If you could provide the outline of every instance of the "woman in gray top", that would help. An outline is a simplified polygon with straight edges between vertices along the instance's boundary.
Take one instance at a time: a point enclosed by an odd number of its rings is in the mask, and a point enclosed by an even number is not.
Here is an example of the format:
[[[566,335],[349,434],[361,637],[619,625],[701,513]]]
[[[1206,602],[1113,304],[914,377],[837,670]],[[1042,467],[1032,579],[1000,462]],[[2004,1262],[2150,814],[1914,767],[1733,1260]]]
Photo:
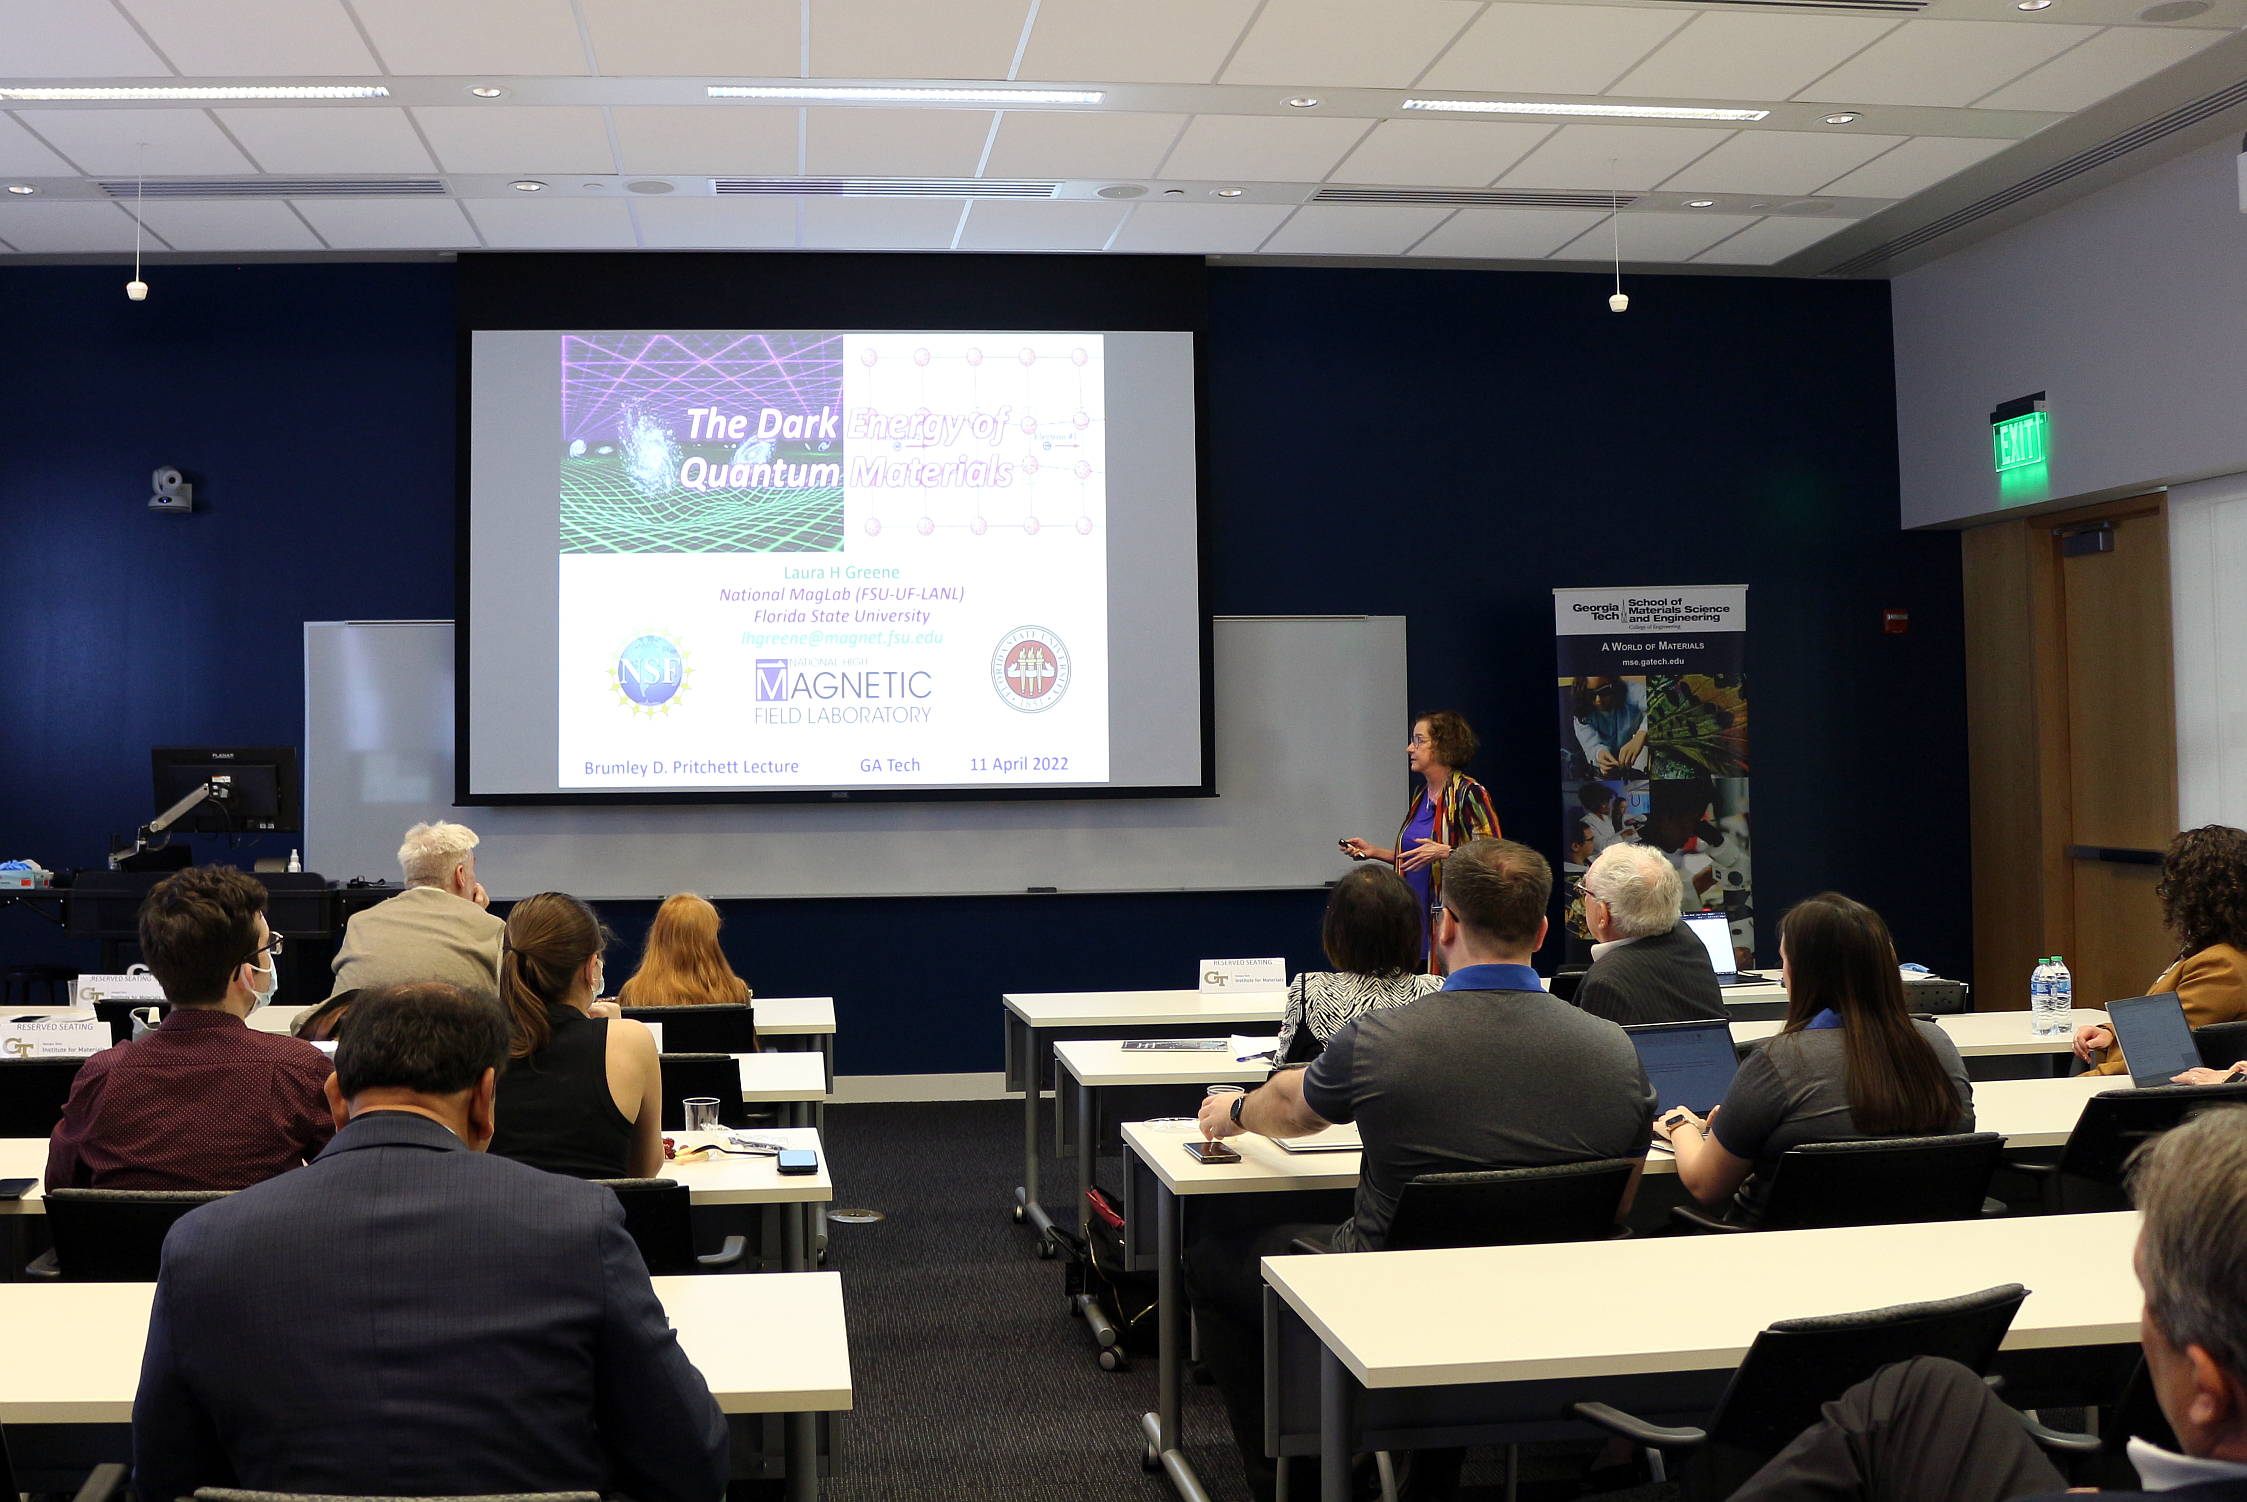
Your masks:
[[[1367,865],[1354,868],[1333,885],[1322,925],[1322,948],[1334,971],[1300,973],[1289,987],[1276,1056],[1279,1065],[1305,1064],[1318,1057],[1336,1031],[1367,1012],[1403,1005],[1442,988],[1443,976],[1418,973],[1421,963],[1419,902],[1409,885],[1387,866]]]
[[[1702,1205],[1714,1207],[1731,1197],[1736,1219],[1755,1219],[1780,1154],[1802,1143],[1936,1135],[1973,1131],[1972,1089],[1954,1043],[1938,1026],[1910,1018],[1892,940],[1877,912],[1830,891],[1808,899],[1787,913],[1780,930],[1782,976],[1790,1004],[1783,1030],[1743,1061],[1724,1098],[1705,1122],[1684,1108],[1673,1109],[1654,1124],[1674,1148],[1680,1180]]]

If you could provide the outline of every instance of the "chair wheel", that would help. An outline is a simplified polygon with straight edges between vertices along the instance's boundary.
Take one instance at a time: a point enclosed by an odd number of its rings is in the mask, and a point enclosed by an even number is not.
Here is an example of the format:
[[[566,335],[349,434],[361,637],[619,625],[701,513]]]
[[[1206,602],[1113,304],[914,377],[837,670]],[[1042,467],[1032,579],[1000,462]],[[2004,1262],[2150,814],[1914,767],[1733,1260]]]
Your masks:
[[[1161,1457],[1151,1443],[1143,1446],[1140,1464],[1143,1470],[1152,1473],[1161,1471]]]
[[[1040,1260],[1051,1260],[1058,1254],[1058,1249],[1051,1238],[1041,1238],[1036,1247],[1036,1254]]]
[[[1197,1361],[1187,1363],[1186,1369],[1191,1381],[1197,1385],[1206,1386],[1215,1385],[1215,1376],[1205,1363]]]
[[[1021,1223],[1026,1219],[1025,1207],[1017,1205],[1012,1208],[1012,1218],[1014,1222]]]
[[[1103,1370],[1112,1372],[1129,1371],[1128,1361],[1120,1348],[1110,1347],[1099,1351],[1096,1359]]]

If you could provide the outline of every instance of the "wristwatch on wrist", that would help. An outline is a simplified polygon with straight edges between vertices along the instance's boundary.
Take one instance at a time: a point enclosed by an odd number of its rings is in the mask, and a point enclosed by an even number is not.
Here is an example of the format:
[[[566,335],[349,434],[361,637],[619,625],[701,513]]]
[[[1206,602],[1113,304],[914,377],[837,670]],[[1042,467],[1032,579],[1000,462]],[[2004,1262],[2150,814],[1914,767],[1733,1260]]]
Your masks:
[[[1241,1115],[1247,1096],[1245,1093],[1235,1096],[1230,1109],[1230,1118],[1235,1127],[1245,1129],[1242,1124]]]

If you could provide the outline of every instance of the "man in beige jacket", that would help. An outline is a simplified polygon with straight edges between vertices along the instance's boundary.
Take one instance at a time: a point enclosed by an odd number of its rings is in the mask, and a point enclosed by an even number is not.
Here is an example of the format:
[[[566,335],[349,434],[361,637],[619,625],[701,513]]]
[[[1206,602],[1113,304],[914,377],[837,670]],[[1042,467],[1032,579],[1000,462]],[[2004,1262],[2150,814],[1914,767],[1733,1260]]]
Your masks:
[[[474,849],[480,840],[472,830],[453,822],[420,823],[408,830],[398,855],[407,890],[352,917],[332,965],[335,981],[330,996],[351,990],[428,981],[443,981],[477,993],[496,994],[499,957],[505,923],[487,911],[489,897],[476,877]]]

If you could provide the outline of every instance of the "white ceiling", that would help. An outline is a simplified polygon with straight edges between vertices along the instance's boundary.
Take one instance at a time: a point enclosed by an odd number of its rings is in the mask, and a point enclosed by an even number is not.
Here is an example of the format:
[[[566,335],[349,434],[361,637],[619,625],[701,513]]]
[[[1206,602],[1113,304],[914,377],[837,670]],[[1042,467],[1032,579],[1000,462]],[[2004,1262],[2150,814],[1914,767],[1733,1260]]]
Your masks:
[[[1639,264],[1775,265],[2189,59],[2247,25],[2247,0],[2222,0],[2178,23],[2144,21],[2148,0],[2059,0],[2033,13],[2004,0],[1933,0],[1918,14],[1636,0],[583,0],[0,0],[0,84],[381,82],[389,100],[345,103],[17,103],[0,112],[0,178],[36,191],[0,196],[0,254],[100,256],[130,249],[135,231],[126,180],[221,179],[246,190],[271,177],[425,176],[443,184],[432,196],[227,196],[146,202],[145,241],[157,253],[740,248],[930,249],[1594,261],[1614,254]],[[1090,85],[1108,97],[1084,108],[939,107],[711,101],[708,83],[800,81]],[[1406,96],[1753,107],[1771,114],[1747,124],[1406,113]],[[940,178],[909,196],[715,196],[712,178]],[[1332,187],[1564,195],[1548,205],[1311,201]],[[1051,183],[1050,198],[974,198],[975,181]],[[1611,227],[1601,196],[1642,195]]]

